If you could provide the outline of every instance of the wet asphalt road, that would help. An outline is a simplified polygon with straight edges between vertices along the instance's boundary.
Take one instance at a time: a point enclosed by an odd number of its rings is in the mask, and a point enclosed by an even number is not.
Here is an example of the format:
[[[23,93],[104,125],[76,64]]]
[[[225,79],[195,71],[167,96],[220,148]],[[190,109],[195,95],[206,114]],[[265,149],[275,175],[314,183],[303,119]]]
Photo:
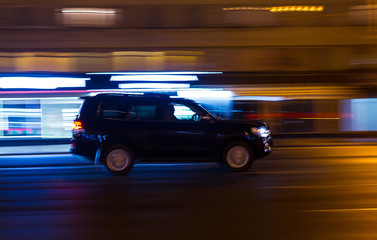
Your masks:
[[[0,156],[0,240],[17,239],[207,239],[322,239],[336,240],[359,239],[377,239],[377,145],[371,144],[363,146],[341,146],[291,147],[278,148],[268,157],[255,162],[248,173],[228,173],[214,163],[151,164],[137,164],[128,176],[120,177],[111,176],[103,171],[102,167],[94,166],[89,162],[67,154],[49,155]]]

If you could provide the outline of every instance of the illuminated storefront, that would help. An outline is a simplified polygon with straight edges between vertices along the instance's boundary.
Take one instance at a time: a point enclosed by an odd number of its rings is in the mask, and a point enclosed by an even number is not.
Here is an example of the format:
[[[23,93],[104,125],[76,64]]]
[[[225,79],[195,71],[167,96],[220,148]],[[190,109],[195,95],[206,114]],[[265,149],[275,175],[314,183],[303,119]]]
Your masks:
[[[62,77],[57,74],[18,74],[0,76],[0,138],[70,138],[73,121],[77,115],[82,101],[80,97],[99,93],[110,92],[131,93],[135,94],[149,92],[157,92],[182,97],[190,98],[202,103],[219,116],[229,117],[231,111],[232,91],[215,88],[201,88],[191,84],[199,82],[198,75],[205,74],[212,74],[221,75],[221,72],[139,72],[117,73],[92,73],[82,74],[78,77]]]

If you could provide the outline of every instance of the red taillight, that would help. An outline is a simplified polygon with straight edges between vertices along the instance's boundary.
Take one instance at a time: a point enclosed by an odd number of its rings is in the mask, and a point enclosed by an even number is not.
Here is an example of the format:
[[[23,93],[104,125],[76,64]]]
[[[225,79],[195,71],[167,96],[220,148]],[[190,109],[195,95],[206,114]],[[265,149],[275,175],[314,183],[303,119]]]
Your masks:
[[[74,121],[73,124],[73,130],[81,130],[82,129],[82,125],[81,121]]]

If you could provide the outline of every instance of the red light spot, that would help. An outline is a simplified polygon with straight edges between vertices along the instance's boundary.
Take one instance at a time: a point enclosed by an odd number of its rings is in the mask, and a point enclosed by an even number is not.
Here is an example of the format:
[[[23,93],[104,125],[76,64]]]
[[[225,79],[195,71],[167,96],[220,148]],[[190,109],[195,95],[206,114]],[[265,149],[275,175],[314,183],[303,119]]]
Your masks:
[[[74,121],[73,124],[73,130],[78,130],[82,129],[82,123],[79,121]]]

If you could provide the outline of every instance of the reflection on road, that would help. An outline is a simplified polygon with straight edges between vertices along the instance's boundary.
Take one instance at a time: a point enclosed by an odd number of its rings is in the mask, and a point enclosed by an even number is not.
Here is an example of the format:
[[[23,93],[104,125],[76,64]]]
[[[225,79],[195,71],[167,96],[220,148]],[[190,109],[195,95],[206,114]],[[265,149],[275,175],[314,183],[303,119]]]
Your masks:
[[[255,239],[351,239],[347,236],[357,236],[353,239],[374,239],[377,233],[372,223],[376,222],[377,196],[377,150],[371,146],[349,146],[345,147],[316,147],[296,148],[277,148],[272,155],[261,161],[256,161],[249,172],[238,174],[226,172],[215,163],[136,164],[134,169],[128,176],[116,177],[106,174],[101,167],[82,162],[69,155],[4,156],[0,158],[1,169],[0,232],[3,239],[24,239],[31,236],[49,239],[105,239],[123,237],[126,231],[128,237],[140,239],[161,238],[192,239],[196,237],[203,238],[249,238],[251,233]],[[26,158],[30,161],[39,161],[39,166],[28,165]],[[20,163],[8,168],[4,163],[14,161]],[[346,156],[351,152],[359,153],[358,157]],[[70,164],[76,161],[76,166]]]

